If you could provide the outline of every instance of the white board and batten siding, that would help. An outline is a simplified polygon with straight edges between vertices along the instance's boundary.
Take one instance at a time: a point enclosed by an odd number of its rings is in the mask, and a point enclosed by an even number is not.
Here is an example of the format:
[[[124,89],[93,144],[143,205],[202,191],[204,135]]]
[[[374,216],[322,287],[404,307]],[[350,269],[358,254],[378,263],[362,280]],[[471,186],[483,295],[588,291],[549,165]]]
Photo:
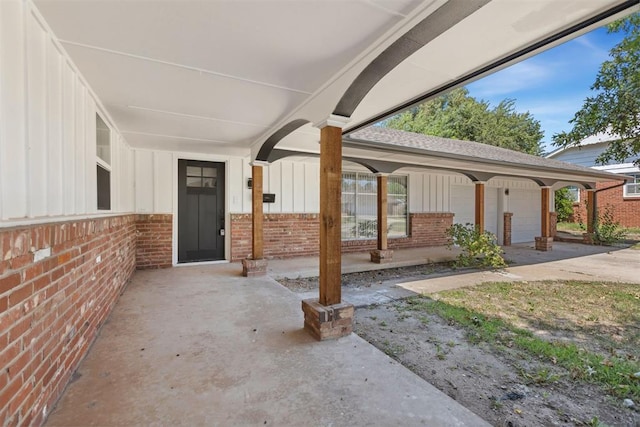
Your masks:
[[[0,220],[7,223],[28,219],[98,214],[106,211],[97,211],[96,142],[96,113],[99,108],[93,93],[37,12],[30,3],[16,0],[2,0],[0,4]],[[112,138],[111,185],[111,212],[132,211],[133,189],[131,171],[132,150],[110,125]]]
[[[538,185],[529,180],[498,178],[492,178],[485,185],[485,229],[495,234],[501,243],[503,235],[503,212],[512,212],[512,243],[532,242],[540,234],[541,224],[541,192]],[[454,223],[464,224],[469,223],[473,224],[475,220],[475,191],[474,184],[468,179],[463,177],[456,180],[451,187],[451,210],[454,214]],[[508,188],[509,195],[504,194]]]

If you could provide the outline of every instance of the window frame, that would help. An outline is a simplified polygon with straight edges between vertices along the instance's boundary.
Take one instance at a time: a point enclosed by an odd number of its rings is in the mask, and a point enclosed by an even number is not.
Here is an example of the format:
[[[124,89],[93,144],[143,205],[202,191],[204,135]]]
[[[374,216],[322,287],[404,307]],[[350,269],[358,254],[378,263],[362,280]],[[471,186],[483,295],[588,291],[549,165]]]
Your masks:
[[[633,176],[636,180],[629,182],[628,180],[623,186],[623,198],[640,198],[640,172],[635,172],[633,173],[624,173],[628,176]],[[636,193],[629,193],[628,191],[631,186],[636,186]]]
[[[96,194],[96,210],[101,211],[112,211],[112,173],[113,139],[113,131],[106,121],[99,112],[96,112]],[[108,161],[102,158],[99,154],[99,135],[100,129],[99,122],[102,122],[108,131],[108,142],[109,140],[108,149]],[[100,188],[101,182],[99,178],[99,173],[98,168],[100,168],[108,174],[108,196],[106,201],[106,205],[101,206]]]
[[[361,171],[343,170],[342,175],[342,202],[341,213],[342,241],[347,241],[370,240],[377,239],[377,225],[373,232],[366,226],[367,233],[361,234],[359,218],[363,216],[371,216],[371,214],[363,213],[364,207],[359,207],[358,200],[363,196],[375,196],[375,201],[374,205],[375,213],[375,219],[368,221],[373,221],[377,224],[377,178],[374,173]],[[408,207],[409,197],[409,175],[389,175],[388,186],[391,182],[391,178],[396,179],[401,178],[406,189],[405,199],[404,220],[404,233],[400,235],[388,235],[388,239],[403,238],[409,237],[409,211]],[[367,181],[372,181],[375,186],[375,192],[367,191],[359,191],[358,182],[366,178]],[[349,215],[343,210],[345,206],[345,196],[351,196],[353,200],[353,214]],[[353,191],[345,190],[345,179],[354,179]],[[344,223],[344,217],[353,218],[352,232],[347,235],[349,226]],[[399,193],[391,193],[387,192],[387,197],[391,196],[403,196]],[[399,217],[399,215],[389,215],[389,205],[387,211],[387,216]]]

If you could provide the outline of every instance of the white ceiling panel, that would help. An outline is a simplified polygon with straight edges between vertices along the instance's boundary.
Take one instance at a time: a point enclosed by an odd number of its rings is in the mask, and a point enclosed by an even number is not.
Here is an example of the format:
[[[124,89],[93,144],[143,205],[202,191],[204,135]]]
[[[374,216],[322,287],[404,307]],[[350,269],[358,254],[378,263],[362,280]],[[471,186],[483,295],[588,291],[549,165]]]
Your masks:
[[[76,46],[67,46],[67,49],[82,72],[89,80],[93,88],[108,110],[115,107],[121,108],[133,105],[153,109],[207,117],[224,120],[230,120],[266,126],[279,119],[307,97],[303,94],[287,92],[274,88],[261,85],[249,84],[235,80],[183,68]]]
[[[221,120],[215,120],[200,116],[190,116],[173,112],[153,110],[136,107],[113,107],[110,114],[119,124],[121,131],[129,131],[133,130],[138,132],[177,136],[205,140],[214,138],[222,143],[241,141],[251,141],[255,134],[264,131],[267,127]]]
[[[37,1],[38,6],[56,32],[60,39],[179,64],[304,91],[312,92],[377,38],[385,29],[402,18],[389,12],[399,8],[404,14],[415,2],[400,1],[396,4],[388,4],[388,11],[357,1],[329,2],[325,0],[220,1]]]

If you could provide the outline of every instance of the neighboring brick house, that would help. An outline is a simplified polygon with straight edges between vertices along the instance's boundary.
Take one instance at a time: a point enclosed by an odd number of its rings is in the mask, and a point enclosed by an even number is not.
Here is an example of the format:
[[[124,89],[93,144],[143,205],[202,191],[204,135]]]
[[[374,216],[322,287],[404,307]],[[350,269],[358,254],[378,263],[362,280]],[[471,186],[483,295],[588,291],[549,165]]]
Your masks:
[[[606,165],[600,165],[596,163],[596,158],[608,147],[611,137],[604,134],[598,134],[583,141],[580,146],[563,148],[550,153],[547,157],[553,159],[601,170],[633,177],[634,181],[624,183],[617,181],[596,183],[596,202],[598,211],[602,213],[606,209],[612,213],[615,220],[625,227],[640,227],[640,168],[634,164],[634,158],[629,158],[622,162],[611,162]],[[575,195],[576,201],[574,205],[574,221],[586,221],[585,190],[575,187],[571,187]]]

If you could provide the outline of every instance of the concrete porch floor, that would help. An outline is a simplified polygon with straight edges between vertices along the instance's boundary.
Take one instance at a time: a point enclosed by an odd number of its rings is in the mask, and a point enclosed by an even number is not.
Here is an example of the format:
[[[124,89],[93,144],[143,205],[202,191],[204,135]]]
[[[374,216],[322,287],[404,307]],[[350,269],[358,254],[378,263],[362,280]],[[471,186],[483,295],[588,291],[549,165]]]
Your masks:
[[[334,341],[316,342],[302,328],[301,296],[283,287],[270,277],[241,278],[241,266],[236,263],[184,267],[136,273],[60,401],[47,420],[47,426],[134,425],[426,425],[434,426],[487,425],[484,421],[354,334]],[[536,252],[528,244],[507,248],[507,258],[517,263],[502,273],[469,271],[401,285],[406,292],[424,292],[479,283],[486,280],[547,278],[573,276],[589,280],[587,276],[608,272],[610,280],[629,280],[636,283],[639,252],[565,243],[555,244],[552,252]],[[317,274],[317,258],[299,258],[294,260],[271,260],[268,267],[270,275],[294,277]],[[384,264],[383,268],[424,263],[426,259],[442,261],[455,255],[443,248],[396,251],[394,263]],[[344,272],[381,267],[368,261],[368,254],[350,254],[343,257]]]
[[[47,420],[47,426],[218,425],[469,425],[474,426],[487,425],[484,421],[354,334],[334,341],[317,342],[304,331],[300,298],[268,277],[247,279],[240,276],[241,267],[236,264],[185,267],[136,273],[59,403]]]

